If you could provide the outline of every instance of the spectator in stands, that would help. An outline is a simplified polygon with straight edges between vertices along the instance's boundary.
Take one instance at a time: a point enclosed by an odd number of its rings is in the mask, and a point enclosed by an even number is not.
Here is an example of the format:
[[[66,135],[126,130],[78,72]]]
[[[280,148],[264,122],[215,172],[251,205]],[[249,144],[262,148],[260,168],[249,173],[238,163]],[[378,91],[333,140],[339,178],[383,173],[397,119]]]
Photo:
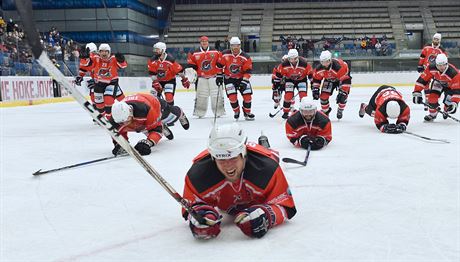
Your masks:
[[[361,41],[361,45],[360,43],[361,49],[366,50],[367,48],[367,43],[366,38],[362,38]]]
[[[224,45],[223,49],[226,50],[226,49],[230,49],[230,45],[229,41],[228,36],[227,36],[224,41]]]
[[[375,45],[375,52],[377,56],[381,56],[382,55],[381,53],[382,49],[381,51],[382,46],[380,42],[378,40],[377,43]]]
[[[0,16],[0,36],[3,35],[6,30],[6,22],[2,19],[4,18]]]
[[[8,24],[7,22],[6,30],[7,28],[7,33],[12,32],[13,32],[15,23],[14,23],[12,19],[10,17]]]
[[[252,43],[253,49],[254,50],[252,51],[257,52],[257,45],[256,40],[253,40],[253,45]]]
[[[215,48],[217,51],[221,51],[221,43],[222,41],[221,40],[217,40],[215,43]]]
[[[374,34],[371,39],[370,42],[370,48],[373,49],[374,49],[376,44],[377,44],[377,39],[375,35],[376,34]]]

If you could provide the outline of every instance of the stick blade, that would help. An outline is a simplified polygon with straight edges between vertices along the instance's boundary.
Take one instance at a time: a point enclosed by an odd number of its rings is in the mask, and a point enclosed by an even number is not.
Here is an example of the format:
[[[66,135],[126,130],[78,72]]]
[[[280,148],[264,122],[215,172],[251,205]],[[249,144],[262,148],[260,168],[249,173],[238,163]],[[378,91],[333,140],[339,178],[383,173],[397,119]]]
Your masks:
[[[37,176],[42,174],[41,170],[43,169],[40,169],[38,170],[31,175]]]
[[[304,166],[306,166],[307,163],[306,162],[302,162],[291,158],[282,158],[282,161],[286,163],[291,163],[298,164]]]

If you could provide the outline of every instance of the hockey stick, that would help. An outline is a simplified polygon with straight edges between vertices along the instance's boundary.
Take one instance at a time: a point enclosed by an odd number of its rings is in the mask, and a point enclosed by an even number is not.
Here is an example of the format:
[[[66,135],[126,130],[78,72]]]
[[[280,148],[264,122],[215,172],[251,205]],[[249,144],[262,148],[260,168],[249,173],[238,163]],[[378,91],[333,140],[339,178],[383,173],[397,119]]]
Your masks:
[[[61,84],[83,108],[98,124],[104,128],[117,143],[144,168],[149,175],[153,178],[192,216],[201,224],[213,224],[194,211],[189,204],[152,166],[130,145],[128,141],[121,136],[113,125],[88,102],[78,90],[67,82],[63,74],[54,66],[41,45],[39,35],[34,23],[32,8],[32,4],[30,0],[16,0],[16,6],[22,20],[25,33],[33,54],[41,66]]]
[[[283,110],[284,107],[282,105],[276,112],[272,114],[273,113],[269,113],[269,117],[272,118],[278,114],[281,110]],[[298,93],[292,98],[294,99],[300,94]]]
[[[427,106],[432,109],[433,109],[442,114],[444,118],[450,118],[455,121],[460,123],[460,120],[452,116],[448,113],[443,111],[437,107],[433,107],[429,104],[425,102],[422,102],[423,105]]]
[[[112,159],[123,156],[127,156],[126,154],[122,154],[124,155],[106,157],[94,160],[83,162],[75,164],[62,167],[53,169],[47,170],[42,171],[42,169],[40,169],[33,173],[32,175],[36,176],[49,173],[55,172],[67,169],[72,169],[70,168],[78,167],[86,165],[103,161]]]
[[[408,131],[404,131],[403,133],[415,136],[416,137],[421,138],[425,140],[436,142],[447,143],[451,143],[447,140],[443,139],[437,139],[431,138],[424,136],[419,135]]]
[[[218,85],[217,88],[218,86],[218,90],[216,100],[216,104],[214,114],[214,118],[213,127],[217,126],[216,125],[217,114],[219,99],[220,94],[220,90],[222,87],[222,85]]]
[[[306,156],[304,161],[302,163],[301,161],[290,158],[283,158],[282,161],[286,163],[290,163],[299,164],[303,166],[306,166],[307,164],[311,149],[311,145],[309,144],[307,148],[307,151]]]

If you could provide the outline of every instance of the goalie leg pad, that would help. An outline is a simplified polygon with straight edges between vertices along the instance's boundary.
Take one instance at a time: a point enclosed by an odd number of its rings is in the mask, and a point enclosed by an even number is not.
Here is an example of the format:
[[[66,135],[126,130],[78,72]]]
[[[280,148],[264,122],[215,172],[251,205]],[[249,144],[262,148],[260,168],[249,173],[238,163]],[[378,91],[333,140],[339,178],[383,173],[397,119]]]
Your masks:
[[[193,115],[200,117],[204,117],[206,115],[208,104],[208,98],[210,94],[210,92],[209,79],[201,78],[199,78],[198,81],[196,92],[196,97],[195,102],[194,111]]]

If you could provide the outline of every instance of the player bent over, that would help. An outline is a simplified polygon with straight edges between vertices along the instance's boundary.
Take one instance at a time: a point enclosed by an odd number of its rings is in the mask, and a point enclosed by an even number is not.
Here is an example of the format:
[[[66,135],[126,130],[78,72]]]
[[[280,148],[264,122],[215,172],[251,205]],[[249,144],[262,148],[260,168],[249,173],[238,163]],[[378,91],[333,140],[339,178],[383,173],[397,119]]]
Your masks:
[[[410,116],[410,109],[403,99],[403,95],[392,86],[382,85],[375,91],[368,104],[362,103],[360,108],[359,115],[362,119],[365,113],[374,118],[375,126],[382,132],[395,134],[404,132],[408,124]],[[396,119],[396,123],[389,123],[388,119]]]
[[[247,137],[242,129],[234,123],[225,125],[217,126],[210,133],[208,144],[208,148],[196,157],[185,178],[184,197],[196,212],[208,221],[205,225],[201,224],[183,210],[183,217],[189,221],[189,225],[194,237],[200,239],[208,239],[216,237],[220,232],[220,225],[222,217],[220,211],[235,216],[234,222],[244,234],[250,237],[260,238],[264,236],[270,228],[279,225],[292,218],[296,213],[294,201],[284,174],[278,162],[278,158],[274,152],[260,145],[247,141]]]
[[[294,146],[308,149],[309,147],[313,150],[319,150],[328,144],[332,139],[332,129],[330,120],[326,114],[321,111],[317,110],[317,107],[314,101],[308,97],[303,97],[300,103],[299,110],[297,111],[288,118],[285,125],[286,135],[289,140]]]
[[[177,106],[171,106],[165,101],[157,98],[149,94],[136,94],[126,97],[120,102],[115,102],[112,108],[112,117],[111,121],[123,137],[128,140],[127,132],[142,132],[147,135],[147,139],[140,140],[134,147],[141,155],[149,155],[151,152],[151,147],[155,146],[161,140],[163,133],[169,140],[174,138],[169,128],[164,124],[175,123],[178,119],[182,126],[186,131],[189,127],[189,122],[182,109]],[[122,147],[114,141],[114,148],[111,152],[115,155],[126,153]]]

